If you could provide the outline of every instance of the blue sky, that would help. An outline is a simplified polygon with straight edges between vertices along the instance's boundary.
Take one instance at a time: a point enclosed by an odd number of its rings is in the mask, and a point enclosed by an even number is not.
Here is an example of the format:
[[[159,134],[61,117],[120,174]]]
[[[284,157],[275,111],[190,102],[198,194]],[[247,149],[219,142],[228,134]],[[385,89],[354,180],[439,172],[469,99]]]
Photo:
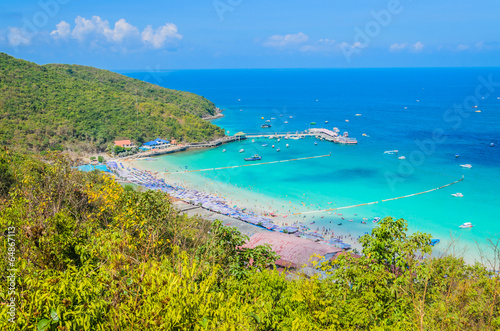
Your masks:
[[[107,0],[43,0],[37,1],[17,0],[0,3],[0,51],[41,64],[58,62],[89,65],[112,70],[148,70],[234,68],[313,68],[491,66],[500,66],[500,2],[496,0],[471,1],[377,0],[186,0],[182,1],[158,0],[127,1]]]

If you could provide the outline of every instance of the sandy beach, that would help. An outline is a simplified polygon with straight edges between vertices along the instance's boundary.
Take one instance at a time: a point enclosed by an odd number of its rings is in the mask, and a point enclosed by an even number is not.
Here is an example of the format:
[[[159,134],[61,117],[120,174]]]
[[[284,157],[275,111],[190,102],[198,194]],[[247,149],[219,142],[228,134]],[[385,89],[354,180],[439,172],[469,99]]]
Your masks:
[[[223,198],[229,206],[234,206],[264,216],[271,218],[273,223],[280,226],[292,226],[295,224],[301,224],[310,228],[310,232],[319,234],[326,240],[337,238],[350,245],[353,250],[355,249],[360,252],[362,248],[358,241],[359,235],[350,233],[348,229],[340,226],[334,229],[328,229],[323,226],[315,226],[315,216],[303,217],[293,216],[292,213],[300,209],[300,206],[293,206],[290,202],[280,199],[270,197],[229,184],[217,182],[199,175],[195,175],[182,172],[171,174],[166,174],[161,172],[155,173],[159,170],[155,166],[156,161],[147,161],[139,159],[140,160],[116,160],[128,168],[135,168],[144,171],[150,171],[157,179],[162,179],[168,184],[174,186],[180,186],[190,190],[200,191],[218,197]],[[260,228],[253,225],[256,233]],[[277,216],[275,217],[270,217],[270,213]]]

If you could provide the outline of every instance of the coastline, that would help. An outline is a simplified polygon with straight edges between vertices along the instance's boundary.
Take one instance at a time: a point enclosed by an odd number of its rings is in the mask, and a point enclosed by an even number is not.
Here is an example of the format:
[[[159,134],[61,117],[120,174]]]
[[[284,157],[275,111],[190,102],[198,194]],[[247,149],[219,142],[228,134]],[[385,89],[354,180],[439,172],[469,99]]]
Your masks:
[[[336,228],[335,231],[329,230],[311,223],[311,219],[306,221],[288,214],[286,208],[278,206],[286,206],[286,201],[256,193],[237,186],[218,182],[216,183],[210,179],[201,180],[195,175],[186,176],[182,171],[178,176],[158,173],[155,177],[164,180],[168,185],[175,186],[180,186],[193,191],[202,192],[223,199],[228,205],[236,207],[261,216],[271,218],[273,223],[279,226],[291,226],[299,224],[303,226],[310,227],[309,233],[314,234],[320,234],[325,241],[335,238],[339,238],[345,243],[351,245],[351,250],[362,251],[362,246],[358,243],[357,236],[341,228]],[[133,168],[152,173],[159,171],[140,160],[119,160],[126,168]],[[250,228],[255,230],[248,233],[254,234],[262,231],[262,228],[249,224]],[[277,217],[269,217],[270,213],[277,215]],[[227,216],[219,214],[222,218]],[[239,219],[233,219],[236,221],[241,222]]]

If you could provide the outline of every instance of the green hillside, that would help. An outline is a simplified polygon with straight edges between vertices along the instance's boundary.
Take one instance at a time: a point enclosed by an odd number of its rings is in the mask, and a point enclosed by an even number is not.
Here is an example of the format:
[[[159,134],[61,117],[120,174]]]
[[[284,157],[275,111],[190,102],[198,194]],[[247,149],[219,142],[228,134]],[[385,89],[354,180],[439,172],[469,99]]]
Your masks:
[[[109,142],[118,139],[131,139],[142,142],[158,137],[162,137],[184,141],[201,141],[225,135],[223,130],[201,119],[201,117],[215,114],[215,105],[203,97],[187,92],[170,90],[108,71],[85,66],[73,65],[51,64],[42,66],[0,53],[0,145],[17,146],[24,150],[35,151],[69,149],[75,151],[103,150]]]

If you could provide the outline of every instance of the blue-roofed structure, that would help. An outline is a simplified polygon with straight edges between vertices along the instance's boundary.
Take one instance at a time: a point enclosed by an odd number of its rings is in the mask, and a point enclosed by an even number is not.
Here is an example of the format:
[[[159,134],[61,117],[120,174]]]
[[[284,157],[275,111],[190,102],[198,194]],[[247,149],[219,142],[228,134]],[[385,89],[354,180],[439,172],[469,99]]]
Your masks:
[[[147,142],[142,145],[142,148],[149,149],[156,149],[165,148],[169,146],[170,146],[170,141],[158,138],[154,140]]]

